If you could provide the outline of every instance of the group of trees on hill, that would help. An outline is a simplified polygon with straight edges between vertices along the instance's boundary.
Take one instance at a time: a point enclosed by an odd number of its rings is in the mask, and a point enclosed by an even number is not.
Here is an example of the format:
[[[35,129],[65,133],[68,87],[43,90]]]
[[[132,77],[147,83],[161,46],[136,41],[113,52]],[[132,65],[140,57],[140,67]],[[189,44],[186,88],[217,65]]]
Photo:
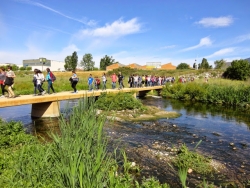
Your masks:
[[[203,58],[201,64],[200,62],[197,66],[195,62],[193,65],[193,68],[196,69],[196,65],[198,69],[212,69],[212,65],[209,65],[209,64],[206,58]],[[175,68],[178,69],[190,69],[191,67],[186,63],[181,63]]]

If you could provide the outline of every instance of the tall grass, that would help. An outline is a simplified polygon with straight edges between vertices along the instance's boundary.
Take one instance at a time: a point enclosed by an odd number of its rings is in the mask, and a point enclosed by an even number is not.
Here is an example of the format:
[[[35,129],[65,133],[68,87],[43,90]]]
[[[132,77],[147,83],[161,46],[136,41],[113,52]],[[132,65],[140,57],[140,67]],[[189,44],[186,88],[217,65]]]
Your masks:
[[[109,183],[109,171],[111,171],[114,164],[114,160],[111,160],[111,155],[108,155],[106,147],[107,147],[107,140],[104,135],[103,128],[105,117],[101,116],[97,118],[92,114],[96,113],[92,105],[88,104],[88,100],[81,100],[77,107],[73,108],[69,120],[67,120],[62,117],[60,123],[60,134],[51,134],[54,142],[43,145],[30,145],[23,147],[19,154],[20,156],[17,160],[16,172],[11,181],[12,186],[39,187],[107,187]]]
[[[191,82],[183,84],[181,83],[176,83],[172,85],[168,84],[162,91],[162,96],[167,97],[183,100],[190,100],[204,102],[214,103],[218,103],[235,106],[240,105],[247,106],[250,102],[250,89],[249,85],[243,82],[231,81],[225,81],[217,80],[217,81],[207,83],[201,82]]]
[[[109,171],[112,165],[112,161],[106,150],[107,142],[104,135],[103,128],[105,117],[100,116],[96,118],[93,114],[96,114],[95,110],[92,105],[88,105],[88,100],[79,102],[77,107],[73,109],[72,114],[69,121],[62,119],[60,123],[61,135],[53,135],[54,145],[52,151],[52,155],[56,163],[57,172],[60,177],[60,181],[59,184],[63,187],[105,187],[108,183],[108,179]]]
[[[105,116],[100,115],[96,118],[96,110],[93,104],[93,100],[85,98],[79,101],[78,105],[71,110],[65,110],[65,116],[60,118],[60,133],[51,133],[52,141],[48,143],[44,142],[40,143],[35,141],[31,142],[29,137],[26,143],[21,140],[14,145],[23,144],[18,148],[9,148],[7,154],[0,152],[0,163],[4,166],[0,171],[0,183],[2,187],[27,187],[62,188],[66,187],[79,188],[101,188],[106,187],[115,188],[124,187],[122,188],[139,187],[157,187],[159,188],[168,186],[166,184],[162,185],[155,179],[146,180],[142,181],[142,186],[137,182],[134,175],[129,172],[140,167],[131,166],[131,162],[129,162],[125,153],[123,151],[123,163],[119,162],[115,152],[108,152],[107,146],[108,141],[103,128],[106,118]],[[9,133],[16,129],[15,125],[10,127]],[[123,167],[119,166],[118,164],[123,164]]]

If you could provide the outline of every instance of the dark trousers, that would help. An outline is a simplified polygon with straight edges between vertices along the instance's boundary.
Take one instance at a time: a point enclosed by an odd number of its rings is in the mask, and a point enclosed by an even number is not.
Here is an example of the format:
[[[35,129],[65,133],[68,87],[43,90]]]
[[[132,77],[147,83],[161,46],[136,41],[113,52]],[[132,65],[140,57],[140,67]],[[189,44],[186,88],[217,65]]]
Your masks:
[[[5,89],[5,85],[3,85],[1,84],[2,95],[4,95],[4,92],[8,92],[7,93],[9,92]]]
[[[76,89],[77,82],[71,82],[71,86],[74,90],[74,92],[78,91]]]
[[[42,88],[42,84],[38,84],[37,87],[38,91],[41,93],[45,90]]]
[[[55,92],[53,86],[53,84],[51,80],[49,80],[48,83],[48,93],[50,93],[50,87],[52,90],[54,94]]]

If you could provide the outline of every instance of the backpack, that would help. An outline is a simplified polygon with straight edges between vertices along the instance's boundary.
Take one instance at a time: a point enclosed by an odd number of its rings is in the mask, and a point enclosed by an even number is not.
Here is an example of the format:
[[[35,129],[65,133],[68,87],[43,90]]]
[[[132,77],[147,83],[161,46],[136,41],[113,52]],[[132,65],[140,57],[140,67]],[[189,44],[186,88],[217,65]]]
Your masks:
[[[98,78],[96,81],[97,84],[100,84],[100,80]]]
[[[51,72],[50,73],[51,78],[54,82],[56,79],[55,75]]]

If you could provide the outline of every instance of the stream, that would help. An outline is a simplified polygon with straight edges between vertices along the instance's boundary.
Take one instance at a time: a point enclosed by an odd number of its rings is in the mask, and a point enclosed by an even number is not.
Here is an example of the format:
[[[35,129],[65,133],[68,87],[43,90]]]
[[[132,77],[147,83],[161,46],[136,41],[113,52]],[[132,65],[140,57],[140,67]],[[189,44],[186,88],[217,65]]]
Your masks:
[[[142,169],[140,175],[145,177],[154,176],[158,178],[161,183],[168,183],[173,187],[181,187],[177,175],[176,169],[171,167],[169,162],[176,154],[172,148],[179,148],[183,143],[192,150],[200,140],[201,142],[197,149],[199,153],[211,158],[223,167],[223,169],[218,169],[218,173],[211,175],[205,177],[208,182],[218,187],[250,187],[250,118],[249,114],[238,109],[228,108],[218,105],[187,102],[150,97],[142,99],[143,104],[150,106],[155,106],[167,111],[175,111],[182,114],[180,117],[172,119],[161,119],[154,121],[145,121],[132,123],[124,122],[116,122],[108,123],[105,127],[107,134],[111,141],[110,145],[119,143],[119,147],[126,151],[129,160],[135,162]],[[0,108],[0,117],[7,121],[21,121],[29,132],[46,138],[48,129],[58,130],[58,118],[36,119],[32,119],[30,116],[31,105],[23,105],[23,106]],[[188,175],[188,187],[195,187],[202,182],[203,177],[198,174],[193,173]],[[62,113],[66,106],[72,107],[77,104],[77,100],[69,100],[60,103]]]

